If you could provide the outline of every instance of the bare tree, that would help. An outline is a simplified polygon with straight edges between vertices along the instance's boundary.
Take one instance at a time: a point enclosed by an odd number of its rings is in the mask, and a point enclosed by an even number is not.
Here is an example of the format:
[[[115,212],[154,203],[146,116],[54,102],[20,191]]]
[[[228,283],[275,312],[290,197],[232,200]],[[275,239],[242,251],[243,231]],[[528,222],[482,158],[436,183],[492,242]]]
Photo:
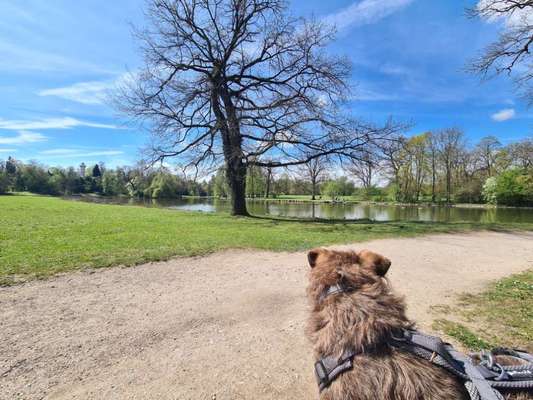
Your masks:
[[[533,169],[533,137],[527,138],[515,143],[510,144],[507,148],[507,150],[511,159],[511,163],[515,165],[520,168],[527,169],[525,170]]]
[[[498,39],[487,47],[479,58],[473,61],[469,69],[486,77],[492,73],[499,74],[506,73],[510,75],[514,71],[514,80],[528,103],[533,105],[533,61],[531,51],[533,43],[533,0],[480,0],[476,7],[466,10],[470,16],[480,18],[491,21],[501,19],[506,20],[506,26],[502,31]]]
[[[312,200],[315,200],[319,183],[325,178],[327,169],[330,164],[330,160],[325,156],[310,159],[307,163],[303,164],[299,169],[301,175],[305,176],[311,182]]]
[[[115,97],[120,110],[141,122],[146,122],[153,135],[150,151],[155,162],[170,157],[179,157],[196,169],[213,165],[222,157],[225,162],[226,175],[232,198],[232,214],[247,215],[245,192],[247,167],[251,165],[276,168],[304,164],[318,157],[329,155],[352,158],[357,156],[360,149],[375,140],[382,140],[400,128],[392,123],[380,128],[355,122],[343,115],[341,107],[348,89],[346,82],[350,74],[350,67],[346,59],[328,54],[326,47],[333,38],[333,31],[322,23],[288,18],[284,0],[148,0],[148,28],[136,33],[142,44],[145,63],[143,71],[133,76],[119,90]]]
[[[474,149],[474,156],[478,163],[480,164],[479,168],[486,172],[487,177],[490,177],[494,175],[496,171],[495,164],[496,166],[498,152],[501,150],[502,145],[496,137],[492,136],[488,136],[481,139]]]
[[[405,137],[401,137],[397,140],[387,142],[385,146],[381,146],[382,152],[383,160],[385,167],[392,175],[392,181],[397,187],[400,183],[400,174],[403,163],[404,150],[406,145],[407,140]],[[400,198],[400,190],[396,190],[396,200],[398,201]]]
[[[379,164],[379,154],[377,150],[371,151],[365,151],[359,159],[353,159],[347,168],[350,174],[357,178],[361,183],[364,189],[370,189],[372,186],[374,175]]]
[[[437,177],[438,157],[437,138],[433,132],[428,132],[428,155],[430,160],[431,178],[431,200],[434,204],[436,200],[436,183]]]
[[[446,199],[447,203],[451,203],[451,199],[453,179],[454,172],[458,164],[461,153],[464,148],[464,134],[459,128],[449,128],[438,132],[435,137],[438,154],[444,169],[446,186]]]

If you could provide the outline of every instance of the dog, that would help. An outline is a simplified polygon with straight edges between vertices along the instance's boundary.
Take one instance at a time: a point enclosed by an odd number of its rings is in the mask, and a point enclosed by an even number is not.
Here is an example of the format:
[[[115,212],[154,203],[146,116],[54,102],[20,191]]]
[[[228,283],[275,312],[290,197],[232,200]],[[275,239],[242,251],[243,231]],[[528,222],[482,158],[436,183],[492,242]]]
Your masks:
[[[336,377],[334,381],[320,392],[320,400],[416,400],[429,399],[433,400],[470,399],[463,382],[445,369],[409,352],[400,350],[390,344],[394,333],[404,329],[414,329],[414,323],[407,318],[405,300],[393,293],[385,276],[391,264],[390,259],[370,251],[339,251],[320,248],[308,252],[308,261],[311,268],[307,293],[311,307],[306,333],[313,346],[315,360],[330,356],[341,358],[349,348],[354,351],[353,366]],[[351,290],[328,295],[328,289],[341,284]],[[524,400],[533,398],[523,394],[507,395],[507,399]]]

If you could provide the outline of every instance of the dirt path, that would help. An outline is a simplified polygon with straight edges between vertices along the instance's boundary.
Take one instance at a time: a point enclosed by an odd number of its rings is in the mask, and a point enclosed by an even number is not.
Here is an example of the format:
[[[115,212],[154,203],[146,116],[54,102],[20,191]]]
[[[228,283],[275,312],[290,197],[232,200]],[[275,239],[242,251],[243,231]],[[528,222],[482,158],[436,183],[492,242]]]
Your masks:
[[[80,272],[0,290],[0,399],[301,399],[316,398],[310,350],[303,333],[306,310],[305,290],[307,265],[304,253],[276,253],[234,250],[199,258],[186,258],[128,268],[113,268],[92,273]],[[369,248],[387,255],[393,260],[390,276],[393,286],[407,297],[410,315],[423,328],[428,330],[432,319],[427,310],[430,305],[452,303],[456,293],[479,290],[489,281],[533,266],[533,233],[475,233],[474,234],[429,236],[411,239],[381,240],[358,244],[354,248]]]

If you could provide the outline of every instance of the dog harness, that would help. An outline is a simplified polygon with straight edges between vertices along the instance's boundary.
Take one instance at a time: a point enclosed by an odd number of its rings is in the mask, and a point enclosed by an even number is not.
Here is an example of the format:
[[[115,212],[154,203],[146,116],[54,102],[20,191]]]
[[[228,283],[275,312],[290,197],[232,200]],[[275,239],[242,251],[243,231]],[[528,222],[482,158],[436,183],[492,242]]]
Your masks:
[[[481,361],[475,365],[471,357],[475,354],[466,355],[456,350],[451,344],[443,342],[439,337],[428,335],[416,330],[406,329],[400,329],[392,334],[388,342],[393,347],[408,352],[425,359],[447,370],[462,380],[472,400],[503,400],[502,393],[519,390],[533,393],[533,355],[521,350],[502,348],[496,348],[491,351],[481,351],[477,356]],[[314,365],[315,372],[320,392],[330,386],[336,378],[353,367],[356,355],[363,353],[349,348],[340,357],[328,356],[320,358]],[[352,290],[341,283],[326,288],[318,300],[322,302],[329,296],[336,294],[348,292]],[[510,356],[520,361],[521,365],[503,366],[495,362],[494,357],[500,355]]]

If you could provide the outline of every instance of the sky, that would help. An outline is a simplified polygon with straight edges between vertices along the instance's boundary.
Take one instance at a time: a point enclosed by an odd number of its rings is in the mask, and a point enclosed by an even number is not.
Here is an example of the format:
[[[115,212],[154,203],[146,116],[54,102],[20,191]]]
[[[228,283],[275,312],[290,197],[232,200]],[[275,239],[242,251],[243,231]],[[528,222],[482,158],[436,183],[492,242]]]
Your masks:
[[[107,94],[121,78],[142,66],[142,58],[132,34],[132,26],[143,25],[143,0],[98,0],[84,1],[58,0],[0,0],[0,153],[0,159],[12,156],[23,161],[36,160],[44,164],[65,166],[102,162],[111,167],[134,163],[140,156],[140,150],[150,135],[117,113],[107,100]],[[494,135],[504,144],[533,135],[533,111],[516,95],[511,80],[505,76],[484,82],[465,72],[465,64],[496,38],[505,21],[474,21],[465,16],[465,8],[476,3],[472,0],[292,0],[289,4],[291,14],[325,20],[337,27],[337,39],[329,50],[349,57],[353,64],[351,83],[354,89],[349,105],[355,115],[377,123],[390,117],[413,124],[409,135],[453,126],[462,128],[471,144],[483,136]]]

